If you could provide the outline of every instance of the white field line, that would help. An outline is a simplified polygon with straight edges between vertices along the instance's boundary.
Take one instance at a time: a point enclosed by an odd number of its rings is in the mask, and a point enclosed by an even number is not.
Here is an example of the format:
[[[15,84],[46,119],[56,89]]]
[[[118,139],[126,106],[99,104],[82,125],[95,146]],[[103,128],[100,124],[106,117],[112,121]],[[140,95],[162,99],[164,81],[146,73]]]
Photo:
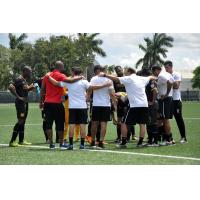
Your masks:
[[[9,124],[3,125],[5,124],[0,124],[0,127],[7,127],[14,126],[14,124]],[[33,124],[29,123],[31,124],[26,124],[26,126],[41,126],[42,124],[37,123],[39,124]],[[183,118],[186,120],[200,120],[200,118]]]
[[[108,153],[121,154],[132,155],[136,155],[141,156],[154,157],[167,158],[176,159],[187,160],[200,161],[200,158],[189,157],[175,156],[166,155],[154,154],[141,153],[131,152],[120,151],[106,150],[96,150],[86,149],[84,150],[93,152]],[[29,146],[24,146],[22,147],[31,148],[37,148],[41,149],[45,148],[46,149],[50,147],[46,146],[41,146],[31,145],[27,145]],[[0,144],[0,146],[7,146],[8,148],[8,144]],[[52,151],[54,150],[49,150]],[[19,148],[21,148],[20,146]],[[63,149],[62,151],[64,151]]]

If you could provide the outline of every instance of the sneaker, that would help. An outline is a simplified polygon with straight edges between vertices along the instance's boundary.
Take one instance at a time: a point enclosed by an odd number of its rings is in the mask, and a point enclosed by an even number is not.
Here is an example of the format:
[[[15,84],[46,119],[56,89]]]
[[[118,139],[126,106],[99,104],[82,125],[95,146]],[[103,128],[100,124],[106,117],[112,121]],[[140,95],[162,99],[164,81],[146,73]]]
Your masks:
[[[85,149],[85,146],[84,145],[80,145],[80,148],[78,149],[83,150]]]
[[[73,145],[68,145],[67,150],[73,150]]]
[[[60,145],[60,149],[62,150],[66,150],[68,147],[69,146],[65,143],[61,144]]]
[[[18,147],[20,145],[16,142],[14,141],[11,143],[9,143],[9,147]]]
[[[19,142],[19,145],[29,145],[33,144],[24,140],[23,142]]]
[[[51,149],[55,149],[55,144],[50,144],[49,147]]]
[[[172,146],[176,144],[174,140],[170,140],[172,141],[168,141],[165,143],[169,146]]]
[[[188,143],[188,142],[186,138],[181,138],[180,143],[183,144]]]
[[[127,148],[127,145],[125,144],[119,144],[115,146],[118,148],[123,149]]]
[[[103,141],[103,144],[105,145],[109,144],[105,141]]]

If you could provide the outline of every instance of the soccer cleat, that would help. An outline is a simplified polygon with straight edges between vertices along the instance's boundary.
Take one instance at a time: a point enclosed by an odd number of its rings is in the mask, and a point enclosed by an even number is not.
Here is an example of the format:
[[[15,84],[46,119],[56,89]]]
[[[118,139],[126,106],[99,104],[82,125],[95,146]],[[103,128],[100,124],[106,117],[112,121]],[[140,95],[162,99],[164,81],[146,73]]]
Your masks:
[[[125,144],[119,144],[115,146],[118,148],[123,149],[127,148],[127,145]]]
[[[51,149],[55,149],[55,144],[50,144],[49,147]]]
[[[60,149],[62,150],[66,150],[67,149],[69,145],[68,145],[64,143],[65,144],[60,144]]]
[[[18,147],[20,145],[16,142],[14,141],[11,143],[9,143],[9,147]]]
[[[167,140],[166,145],[171,146],[176,145],[175,141],[173,140],[169,141],[168,142]]]
[[[86,149],[85,148],[85,146],[84,145],[80,145],[79,149],[82,150]]]
[[[23,142],[19,142],[19,145],[29,145],[33,144],[24,140]]]
[[[103,143],[104,145],[109,144],[105,141],[103,141]]]
[[[68,145],[67,150],[73,150],[73,145]]]
[[[187,139],[183,137],[182,139],[181,137],[180,143],[183,144],[188,143]]]

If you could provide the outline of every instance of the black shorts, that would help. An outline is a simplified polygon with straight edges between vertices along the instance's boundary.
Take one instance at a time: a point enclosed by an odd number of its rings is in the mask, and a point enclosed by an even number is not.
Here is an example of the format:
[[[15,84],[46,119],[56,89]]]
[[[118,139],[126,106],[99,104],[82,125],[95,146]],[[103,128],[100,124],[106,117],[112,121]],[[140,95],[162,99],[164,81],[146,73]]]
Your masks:
[[[46,128],[48,129],[52,129],[53,122],[55,121],[56,127],[56,131],[64,131],[65,116],[65,112],[64,107],[62,103],[44,103],[44,111],[46,122]]]
[[[162,100],[160,98],[158,101],[159,106],[159,110],[160,118],[163,119],[172,119],[173,117],[173,101],[172,97],[168,97]]]
[[[87,108],[85,109],[69,109],[69,124],[87,124],[88,116]]]
[[[148,107],[135,107],[133,108],[129,108],[129,109],[126,114],[126,115],[123,116],[122,122],[128,125],[143,124],[148,124],[149,120],[149,114]]]
[[[95,106],[93,107],[92,108],[92,121],[97,121],[104,122],[111,121],[111,108],[109,107],[105,107]]]
[[[28,114],[28,102],[25,102],[20,100],[16,100],[15,103],[16,110],[17,114],[17,118],[20,119],[26,119]]]

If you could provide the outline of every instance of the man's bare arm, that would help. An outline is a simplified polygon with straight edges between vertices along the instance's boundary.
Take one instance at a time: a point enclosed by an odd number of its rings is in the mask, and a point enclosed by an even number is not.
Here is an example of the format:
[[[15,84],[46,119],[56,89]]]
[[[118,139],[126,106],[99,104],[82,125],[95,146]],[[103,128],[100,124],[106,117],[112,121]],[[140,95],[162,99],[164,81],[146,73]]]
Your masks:
[[[173,89],[179,89],[180,85],[180,81],[175,81],[173,84]]]

